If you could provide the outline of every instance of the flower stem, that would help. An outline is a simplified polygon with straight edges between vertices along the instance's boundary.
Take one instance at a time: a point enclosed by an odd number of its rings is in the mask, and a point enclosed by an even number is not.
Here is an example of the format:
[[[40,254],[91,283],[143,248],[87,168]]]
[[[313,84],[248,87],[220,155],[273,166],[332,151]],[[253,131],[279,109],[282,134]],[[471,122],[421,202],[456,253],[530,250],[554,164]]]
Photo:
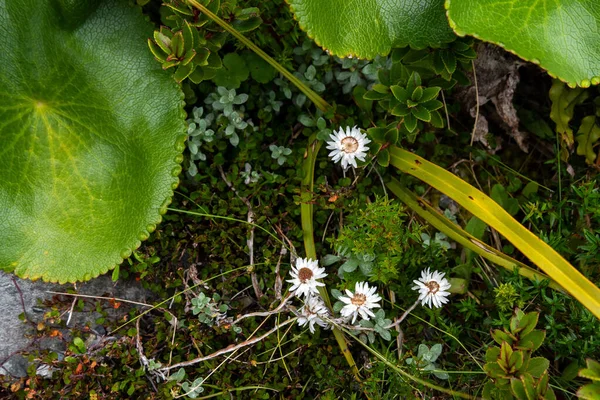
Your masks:
[[[307,258],[317,259],[313,228],[313,207],[312,198],[314,182],[314,171],[317,154],[321,146],[322,142],[316,139],[316,133],[309,138],[307,150],[305,154],[303,166],[304,176],[301,183],[301,221],[304,245]],[[338,328],[334,327],[333,332],[334,336],[356,379],[360,382],[360,377],[358,369],[349,349],[345,338],[342,333]],[[321,296],[330,310],[332,309],[332,305],[325,287],[317,287]]]

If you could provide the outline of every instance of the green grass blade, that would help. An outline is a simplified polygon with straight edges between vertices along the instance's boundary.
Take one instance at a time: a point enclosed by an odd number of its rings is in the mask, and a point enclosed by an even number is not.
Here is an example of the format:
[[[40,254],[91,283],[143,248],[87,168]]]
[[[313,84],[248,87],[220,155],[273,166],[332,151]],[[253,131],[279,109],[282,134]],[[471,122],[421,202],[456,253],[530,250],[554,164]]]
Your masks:
[[[187,0],[187,3],[196,8],[220,26],[253,51],[274,68],[283,75],[309,98],[318,108],[324,112],[326,112],[332,108],[332,106],[295,76],[288,71],[280,64],[267,54],[261,49],[226,22],[213,13],[204,6],[195,0]]]
[[[314,171],[317,154],[323,142],[316,139],[316,133],[309,138],[307,150],[304,156],[303,167],[304,176],[301,185],[301,223],[303,234],[303,239],[307,258],[317,259],[316,249],[314,240],[313,219],[313,209],[312,198],[314,182]],[[334,336],[356,379],[360,382],[360,377],[358,369],[349,348],[346,340],[343,334],[339,329],[334,327],[333,332]],[[332,305],[325,287],[318,287],[319,292],[329,309],[332,309]]]
[[[389,360],[382,354],[373,348],[354,337],[353,337],[359,345],[363,347],[390,368],[407,379],[415,382],[429,388],[449,395],[453,398],[475,399],[476,398],[466,393],[456,391],[436,385],[433,383],[410,374]],[[345,329],[343,330],[350,334],[350,332]]]
[[[390,150],[390,163],[401,171],[416,177],[457,201],[463,207],[501,234],[543,271],[592,312],[596,317],[600,319],[600,290],[552,248],[513,218],[499,205],[489,197],[453,174],[438,166],[414,154],[391,145]]]
[[[546,279],[550,281],[549,287],[564,292],[562,287],[548,276],[539,272],[499,251],[476,238],[448,219],[435,210],[432,206],[402,186],[398,180],[393,178],[386,185],[397,197],[420,216],[437,229],[453,240],[486,259],[511,271],[517,267],[519,274],[533,280],[542,280]]]

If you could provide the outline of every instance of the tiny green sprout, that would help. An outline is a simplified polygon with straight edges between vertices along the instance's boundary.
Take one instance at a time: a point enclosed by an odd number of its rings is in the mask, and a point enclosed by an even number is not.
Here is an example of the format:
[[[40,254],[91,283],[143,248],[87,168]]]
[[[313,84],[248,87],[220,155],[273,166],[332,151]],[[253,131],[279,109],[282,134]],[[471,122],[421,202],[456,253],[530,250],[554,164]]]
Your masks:
[[[215,138],[215,133],[213,129],[210,129],[215,119],[215,115],[212,113],[208,113],[205,117],[203,107],[194,107],[192,113],[193,118],[187,120],[188,126],[188,136],[187,145],[190,152],[190,165],[188,172],[190,176],[195,176],[198,171],[195,161],[199,160],[204,161],[206,160],[206,156],[201,150],[204,144],[212,142]]]
[[[495,303],[501,311],[507,311],[513,309],[516,304],[519,308],[523,306],[522,301],[514,286],[509,283],[501,283],[498,287],[494,289],[495,297],[494,301]]]
[[[207,296],[202,292],[196,297],[191,300],[193,314],[198,316],[199,321],[209,326],[211,326],[218,320],[224,317],[229,308],[226,304],[218,304],[221,299],[219,295],[215,294],[212,298]]]
[[[250,164],[245,162],[245,166],[243,171],[240,171],[240,176],[244,181],[245,184],[248,185],[256,183],[260,178],[261,175],[257,172],[252,170],[252,168]]]
[[[414,365],[418,369],[422,371],[429,371],[435,375],[438,379],[448,379],[449,375],[445,372],[439,371],[435,362],[442,353],[442,345],[438,343],[434,345],[430,348],[424,344],[420,344],[418,347],[417,356],[414,358],[408,358],[404,361],[409,365]]]
[[[168,379],[169,381],[173,381],[180,382],[185,378],[186,374],[185,369],[183,368],[179,368],[179,369],[176,373],[169,376]]]
[[[281,106],[283,105],[283,102],[276,100],[276,94],[274,91],[270,91],[266,100],[268,104],[264,109],[265,111],[269,112],[273,111],[278,114],[281,110]]]
[[[385,58],[378,56],[374,61],[367,61],[354,58],[348,58],[340,59],[335,56],[335,61],[341,65],[343,71],[335,71],[334,75],[338,83],[342,85],[342,92],[345,94],[352,92],[353,88],[360,86],[365,87],[370,83],[376,82],[378,79],[377,74],[378,68],[384,68]]]
[[[149,371],[160,369],[162,366],[162,364],[154,359],[150,359],[149,361],[148,359],[148,365],[147,367]]]
[[[229,90],[224,87],[218,86],[217,91],[218,95],[215,95],[209,99],[207,99],[207,103],[210,102],[214,110],[222,110],[224,115],[228,118],[234,111],[234,105],[242,105],[248,100],[249,96],[246,94],[236,94],[236,89],[231,89]]]
[[[292,154],[292,150],[283,146],[278,146],[273,144],[273,145],[268,146],[271,151],[271,157],[277,160],[278,165],[283,165],[285,162],[288,156]]]
[[[324,92],[326,88],[324,84],[317,75],[317,71],[314,65],[305,66],[307,64],[302,64],[294,74],[294,75],[300,79],[308,86],[316,92],[320,93]],[[302,106],[305,100],[300,102],[296,102],[298,106]]]
[[[422,231],[421,238],[423,242],[422,245],[425,248],[432,246],[438,246],[443,249],[447,250],[451,248],[451,244],[449,243],[448,238],[445,234],[437,231],[433,239],[426,233]]]
[[[364,319],[359,322],[359,325],[364,328],[369,328],[374,330],[374,332],[379,334],[384,340],[389,341],[392,337],[390,329],[388,328],[392,323],[391,319],[385,319],[385,310],[380,309],[375,313],[375,317],[371,320],[366,320]],[[376,338],[372,331],[356,331],[359,335],[359,340],[367,344],[375,342]]]
[[[204,393],[204,388],[202,385],[204,381],[204,379],[200,377],[196,379],[192,382],[187,381],[182,384],[182,388],[184,392],[185,395],[190,398],[197,398],[203,391]]]

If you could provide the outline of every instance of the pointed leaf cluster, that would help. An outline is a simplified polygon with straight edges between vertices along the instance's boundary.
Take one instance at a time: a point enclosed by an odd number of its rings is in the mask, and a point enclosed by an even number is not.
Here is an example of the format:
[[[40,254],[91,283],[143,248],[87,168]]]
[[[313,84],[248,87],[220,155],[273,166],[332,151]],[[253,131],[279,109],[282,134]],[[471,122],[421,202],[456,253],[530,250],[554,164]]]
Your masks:
[[[586,359],[586,365],[587,367],[579,371],[579,376],[588,379],[592,380],[592,383],[587,384],[583,386],[579,389],[577,393],[577,397],[591,400],[600,398],[600,363],[596,361],[591,359]]]
[[[405,87],[394,85],[390,87],[393,96],[390,100],[391,113],[396,116],[404,117],[404,125],[409,132],[413,132],[417,127],[417,119],[426,122],[430,122],[435,126],[443,125],[441,116],[437,110],[443,107],[443,104],[437,100],[441,88],[436,86],[432,87],[423,87],[419,73],[415,71],[411,74]]]
[[[213,39],[209,41],[200,35],[197,27],[191,25],[187,20],[183,20],[181,28],[176,30],[172,30],[165,26],[154,32],[153,39],[148,39],[148,45],[152,53],[165,69],[176,67],[174,77],[179,83],[188,78],[195,83],[199,83],[203,80],[212,78],[223,63],[216,51],[221,47],[222,43]]]
[[[545,337],[545,331],[535,329],[539,316],[538,312],[524,313],[518,309],[510,321],[508,329],[495,330],[490,334],[494,340],[500,347],[495,346],[487,349],[486,354],[486,362],[484,369],[491,380],[484,387],[484,394],[486,398],[503,398],[507,396],[525,400],[555,399],[555,395],[548,383],[548,373],[549,361],[542,357],[531,357],[532,352],[540,347]]]
[[[444,105],[437,99],[440,91],[450,89],[457,83],[468,85],[470,80],[463,71],[471,69],[471,60],[477,56],[472,47],[473,43],[472,39],[460,39],[448,44],[443,44],[440,48],[415,50],[407,47],[394,49],[391,55],[391,67],[378,69],[378,82],[362,95],[364,101],[378,101],[380,106],[399,119],[393,123],[402,135],[412,142],[425,123],[437,128],[444,128],[444,120],[438,110]],[[385,151],[378,160],[382,166],[389,162],[389,155]],[[392,128],[387,127],[386,131]]]
[[[433,66],[436,73],[442,76],[445,80],[450,81],[457,70],[457,66],[460,64],[465,64],[476,58],[476,52],[467,41],[458,40],[451,43],[444,48],[437,49],[433,55]]]
[[[443,107],[443,103],[437,100],[441,87],[437,86],[427,87],[422,84],[421,75],[414,70],[404,84],[400,83],[388,86],[381,84],[374,85],[371,91],[367,92],[364,97],[370,100],[383,100],[382,104],[393,116],[403,117],[403,125],[407,132],[411,133],[416,131],[418,121],[430,123],[434,126],[440,128],[444,125],[441,115],[437,110]]]

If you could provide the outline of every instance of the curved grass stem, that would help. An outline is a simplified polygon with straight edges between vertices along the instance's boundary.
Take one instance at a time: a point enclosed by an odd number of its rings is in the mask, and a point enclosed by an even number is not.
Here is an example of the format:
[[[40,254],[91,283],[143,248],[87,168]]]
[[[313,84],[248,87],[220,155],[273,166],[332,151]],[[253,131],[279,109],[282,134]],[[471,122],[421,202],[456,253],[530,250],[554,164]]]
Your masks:
[[[316,139],[316,135],[314,134],[309,138],[309,142],[305,156],[303,166],[304,177],[301,186],[301,222],[306,256],[315,260],[317,259],[313,228],[313,205],[312,198],[314,182],[314,172],[316,157],[321,146],[322,142]],[[333,333],[342,353],[346,359],[356,379],[360,382],[360,377],[358,369],[343,334],[338,328],[334,328]],[[325,287],[318,287],[319,292],[328,307],[332,310],[332,305]]]
[[[226,22],[213,13],[204,6],[195,0],[187,0],[188,4],[196,8],[220,26],[253,51],[267,62],[274,68],[283,75],[300,90],[321,110],[325,113],[333,107],[325,101],[325,100],[307,86],[299,79],[287,70],[280,64],[262,50],[251,41]]]
[[[369,346],[356,338],[356,342],[363,346],[367,350],[387,366],[404,377],[417,383],[434,390],[451,395],[451,396],[460,398],[469,399],[474,399],[476,398],[465,393],[455,391],[442,387],[423,379],[414,376],[403,370],[393,363],[387,359],[384,355],[373,349]],[[346,333],[350,333],[349,331]]]

